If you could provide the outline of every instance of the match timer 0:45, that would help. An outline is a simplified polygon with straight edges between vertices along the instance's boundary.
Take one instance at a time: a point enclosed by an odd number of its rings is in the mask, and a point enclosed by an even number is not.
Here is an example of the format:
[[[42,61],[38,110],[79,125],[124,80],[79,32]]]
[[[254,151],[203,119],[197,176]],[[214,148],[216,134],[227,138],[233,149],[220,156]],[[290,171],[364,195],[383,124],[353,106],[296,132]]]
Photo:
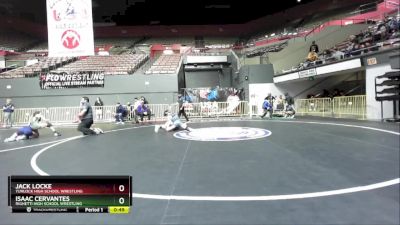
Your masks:
[[[13,213],[105,213],[122,214],[129,213],[132,205],[132,176],[8,176],[8,203]]]

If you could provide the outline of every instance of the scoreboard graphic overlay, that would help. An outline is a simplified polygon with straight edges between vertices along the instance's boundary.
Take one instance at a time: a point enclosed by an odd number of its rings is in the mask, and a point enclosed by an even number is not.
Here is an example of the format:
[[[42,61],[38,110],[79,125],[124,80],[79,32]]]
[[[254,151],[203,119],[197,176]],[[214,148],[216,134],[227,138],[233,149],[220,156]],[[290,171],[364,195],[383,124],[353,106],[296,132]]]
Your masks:
[[[13,213],[111,213],[122,214],[129,213],[132,202],[131,194],[132,192],[132,176],[8,176],[8,203]]]

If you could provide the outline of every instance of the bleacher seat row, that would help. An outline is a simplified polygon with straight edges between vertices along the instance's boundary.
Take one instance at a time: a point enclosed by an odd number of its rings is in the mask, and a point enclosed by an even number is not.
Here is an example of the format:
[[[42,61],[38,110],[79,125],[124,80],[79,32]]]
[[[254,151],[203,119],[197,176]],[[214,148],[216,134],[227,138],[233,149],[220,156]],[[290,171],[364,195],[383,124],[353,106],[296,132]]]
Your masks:
[[[150,68],[150,69],[145,72],[145,74],[171,74],[176,73],[181,59],[181,55],[180,54],[176,54],[168,55],[163,54],[158,58]]]

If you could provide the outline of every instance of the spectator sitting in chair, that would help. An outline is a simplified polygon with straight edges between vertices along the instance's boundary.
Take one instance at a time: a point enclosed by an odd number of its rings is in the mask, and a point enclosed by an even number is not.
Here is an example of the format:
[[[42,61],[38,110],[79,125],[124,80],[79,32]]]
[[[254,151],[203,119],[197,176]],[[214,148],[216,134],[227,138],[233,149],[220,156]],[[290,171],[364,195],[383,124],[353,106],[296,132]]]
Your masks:
[[[341,51],[336,48],[334,48],[332,52],[331,57],[335,59],[336,60],[340,60],[344,58],[345,53]]]
[[[147,100],[144,96],[141,96],[140,100],[144,102],[145,105],[149,104]]]
[[[138,108],[140,104],[141,106],[142,101],[137,98],[134,98],[134,101],[132,110],[133,116],[135,123],[139,123],[138,118],[137,108]]]
[[[116,115],[115,113],[116,124],[124,124],[124,119],[127,115],[127,109],[122,105],[118,102],[116,106]]]
[[[311,53],[310,51],[307,57],[307,61],[312,62],[317,61],[318,59],[318,55],[315,51],[311,51]]]
[[[146,116],[147,116],[149,121],[151,118],[151,112],[149,108],[143,103],[145,102],[141,102],[141,103],[137,108],[137,115],[139,116],[141,121],[143,121],[143,117]]]

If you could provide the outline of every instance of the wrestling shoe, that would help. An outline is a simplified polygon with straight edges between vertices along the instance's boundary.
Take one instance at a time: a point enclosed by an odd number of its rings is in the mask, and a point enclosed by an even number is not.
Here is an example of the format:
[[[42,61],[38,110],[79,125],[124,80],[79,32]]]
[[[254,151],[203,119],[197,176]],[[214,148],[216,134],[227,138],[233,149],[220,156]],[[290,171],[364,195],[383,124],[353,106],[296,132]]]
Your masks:
[[[7,142],[11,142],[15,141],[15,140],[11,138],[7,138],[3,141],[6,143]]]
[[[104,132],[102,129],[98,128],[96,128],[100,134],[103,134]]]
[[[27,138],[25,135],[21,135],[16,137],[16,141],[28,139]]]
[[[98,135],[99,134],[103,134],[104,133],[103,130],[102,130],[99,128],[93,128],[93,131]]]
[[[156,125],[154,130],[156,134],[157,132],[158,134],[159,128],[160,130],[160,125]]]

